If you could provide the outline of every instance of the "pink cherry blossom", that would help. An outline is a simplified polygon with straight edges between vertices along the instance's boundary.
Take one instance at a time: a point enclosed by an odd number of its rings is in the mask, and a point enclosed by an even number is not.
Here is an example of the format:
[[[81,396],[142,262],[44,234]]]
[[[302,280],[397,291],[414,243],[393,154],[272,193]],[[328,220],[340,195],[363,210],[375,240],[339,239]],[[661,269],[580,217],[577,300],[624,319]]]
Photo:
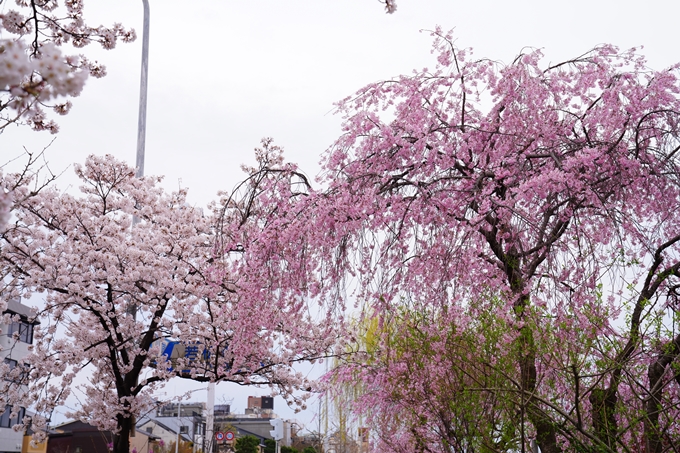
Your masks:
[[[346,335],[337,352],[347,355],[327,380],[332,392],[353,402],[356,415],[371,427],[374,451],[528,451],[534,441],[544,453],[571,451],[669,451],[677,447],[680,341],[675,324],[680,280],[680,194],[678,156],[680,129],[680,66],[652,71],[641,56],[606,44],[560,64],[545,64],[540,50],[527,50],[508,65],[472,56],[472,51],[457,49],[450,34],[434,30],[436,68],[367,86],[337,105],[344,119],[343,134],[326,153],[318,190],[296,176],[299,171],[280,160],[271,161],[263,173],[253,173],[253,200],[241,214],[257,211],[269,219],[256,247],[271,249],[265,269],[288,269],[310,288],[320,304],[333,309],[360,308],[355,330]]]

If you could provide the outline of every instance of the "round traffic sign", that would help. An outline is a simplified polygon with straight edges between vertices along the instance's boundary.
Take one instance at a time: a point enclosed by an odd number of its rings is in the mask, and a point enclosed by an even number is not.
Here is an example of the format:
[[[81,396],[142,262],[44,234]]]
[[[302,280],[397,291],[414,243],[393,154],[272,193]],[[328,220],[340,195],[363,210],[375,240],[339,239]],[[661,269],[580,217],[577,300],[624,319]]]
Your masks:
[[[217,441],[223,441],[225,437],[225,434],[223,432],[219,432],[219,431],[215,433],[215,437]]]
[[[225,437],[227,441],[233,441],[235,436],[233,432],[229,431],[225,433]]]

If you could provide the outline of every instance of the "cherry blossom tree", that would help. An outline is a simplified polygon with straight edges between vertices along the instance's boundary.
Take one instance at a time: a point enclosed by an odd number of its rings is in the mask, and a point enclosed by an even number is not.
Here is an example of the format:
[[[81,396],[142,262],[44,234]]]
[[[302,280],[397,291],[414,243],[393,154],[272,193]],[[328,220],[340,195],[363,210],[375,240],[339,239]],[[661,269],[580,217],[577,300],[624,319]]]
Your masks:
[[[472,57],[472,50],[455,48],[451,35],[434,31],[436,68],[369,85],[337,106],[344,117],[344,133],[326,154],[321,186],[285,208],[288,237],[306,238],[306,267],[318,276],[314,296],[327,304],[366,306],[382,325],[388,325],[398,307],[410,307],[403,319],[384,331],[374,352],[355,356],[336,372],[338,381],[355,382],[360,375],[367,393],[357,401],[358,412],[369,415],[382,440],[374,444],[377,451],[451,451],[459,440],[491,450],[528,449],[534,441],[544,453],[567,451],[670,451],[680,447],[678,413],[680,337],[675,326],[680,272],[679,214],[680,88],[677,65],[661,71],[649,69],[638,53],[603,45],[563,63],[544,65],[540,50],[527,50],[508,65]],[[476,413],[486,422],[466,432],[466,417]],[[463,397],[468,403],[466,412],[450,408]],[[448,383],[445,375],[461,377]]]
[[[258,235],[268,218],[261,210],[257,221],[250,220],[257,207],[251,203],[247,209],[237,196],[231,196],[223,218],[240,219],[235,225],[221,224],[235,242],[226,248],[216,247],[214,217],[186,204],[186,191],[169,194],[157,186],[160,178],[136,178],[134,169],[110,157],[91,157],[75,169],[82,182],[80,197],[64,193],[50,185],[27,197],[30,183],[16,184],[14,218],[1,235],[2,297],[43,295],[44,304],[36,307],[35,345],[32,354],[26,358],[23,381],[3,384],[10,403],[33,407],[37,415],[23,422],[43,437],[50,413],[74,392],[81,403],[72,415],[116,433],[114,452],[127,453],[134,419],[153,404],[152,392],[173,376],[201,381],[230,381],[243,385],[258,384],[272,387],[272,392],[288,398],[291,404],[302,406],[305,398],[293,394],[294,389],[308,389],[311,383],[290,368],[295,362],[323,357],[336,342],[330,321],[319,322],[307,308],[306,289],[285,281],[286,269],[278,267],[257,245],[268,243]],[[174,340],[184,352],[174,359],[162,351],[163,340]],[[20,176],[7,175],[8,181]]]

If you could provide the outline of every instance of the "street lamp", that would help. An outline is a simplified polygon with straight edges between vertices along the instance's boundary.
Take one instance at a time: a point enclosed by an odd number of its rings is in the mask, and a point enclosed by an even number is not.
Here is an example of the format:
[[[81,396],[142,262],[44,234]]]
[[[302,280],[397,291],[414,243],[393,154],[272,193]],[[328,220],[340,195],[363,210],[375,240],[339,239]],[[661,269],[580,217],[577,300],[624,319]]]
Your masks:
[[[136,175],[138,178],[144,175],[145,140],[146,130],[147,93],[148,81],[148,63],[149,41],[149,5],[148,0],[142,0],[144,11],[142,46],[142,60],[140,82],[139,115],[138,116],[138,130],[137,145],[136,164],[137,170]]]

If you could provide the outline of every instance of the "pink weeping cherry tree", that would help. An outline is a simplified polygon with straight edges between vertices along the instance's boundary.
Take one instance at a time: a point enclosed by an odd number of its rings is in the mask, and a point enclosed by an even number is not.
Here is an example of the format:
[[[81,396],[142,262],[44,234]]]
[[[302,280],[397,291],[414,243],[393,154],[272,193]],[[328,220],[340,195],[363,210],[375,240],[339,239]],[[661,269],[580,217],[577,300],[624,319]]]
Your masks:
[[[680,446],[677,418],[680,341],[676,329],[680,228],[677,154],[680,149],[680,89],[677,66],[661,71],[650,70],[636,53],[604,45],[564,63],[542,66],[540,50],[526,52],[507,65],[471,57],[471,51],[454,48],[451,37],[437,30],[435,46],[438,62],[436,69],[368,86],[338,106],[345,117],[344,134],[327,153],[325,173],[328,190],[317,198],[314,239],[331,252],[332,276],[339,282],[346,271],[354,272],[360,282],[356,295],[387,326],[364,362],[349,363],[337,371],[340,381],[363,376],[364,396],[357,399],[357,410],[368,415],[376,431],[375,446],[378,451],[449,451],[463,444],[466,450],[525,450],[534,441],[544,453],[567,451],[670,451]],[[474,426],[474,413],[485,425]]]
[[[110,157],[91,157],[75,170],[82,182],[79,196],[61,192],[51,184],[28,197],[31,177],[8,174],[7,179],[24,179],[26,183],[16,184],[13,216],[0,238],[1,295],[5,298],[36,295],[35,318],[41,323],[35,327],[33,351],[25,360],[21,375],[1,384],[8,405],[30,407],[36,414],[22,421],[42,438],[51,412],[74,393],[81,403],[72,415],[116,434],[112,451],[127,453],[135,418],[153,406],[153,392],[164,382],[174,377],[205,381],[229,381],[244,385],[265,385],[300,409],[306,397],[292,394],[296,389],[309,390],[310,382],[291,368],[294,363],[324,357],[337,342],[332,324],[308,309],[307,288],[291,282],[283,264],[267,256],[269,240],[259,235],[268,222],[266,211],[233,195],[223,213],[222,232],[234,241],[224,248],[217,246],[213,216],[186,204],[186,192],[166,193],[154,177],[135,178],[135,169]],[[177,342],[188,352],[171,361],[162,349],[163,339]],[[284,190],[285,180],[275,182]]]
[[[434,31],[436,68],[366,86],[337,106],[344,119],[343,133],[325,155],[320,190],[305,189],[295,201],[275,208],[286,239],[306,242],[279,254],[292,253],[316,278],[312,293],[321,303],[365,308],[359,326],[375,326],[348,336],[347,357],[328,379],[339,386],[355,386],[354,409],[371,428],[372,448],[377,452],[525,451],[537,445],[543,453],[590,451],[658,453],[680,449],[680,338],[676,322],[680,279],[680,84],[677,66],[653,71],[637,53],[603,45],[560,64],[544,64],[540,50],[525,51],[509,64],[473,57],[472,50],[456,48],[450,34]],[[273,178],[283,167],[272,166],[267,173]],[[255,195],[266,201],[270,193],[262,190]]]

